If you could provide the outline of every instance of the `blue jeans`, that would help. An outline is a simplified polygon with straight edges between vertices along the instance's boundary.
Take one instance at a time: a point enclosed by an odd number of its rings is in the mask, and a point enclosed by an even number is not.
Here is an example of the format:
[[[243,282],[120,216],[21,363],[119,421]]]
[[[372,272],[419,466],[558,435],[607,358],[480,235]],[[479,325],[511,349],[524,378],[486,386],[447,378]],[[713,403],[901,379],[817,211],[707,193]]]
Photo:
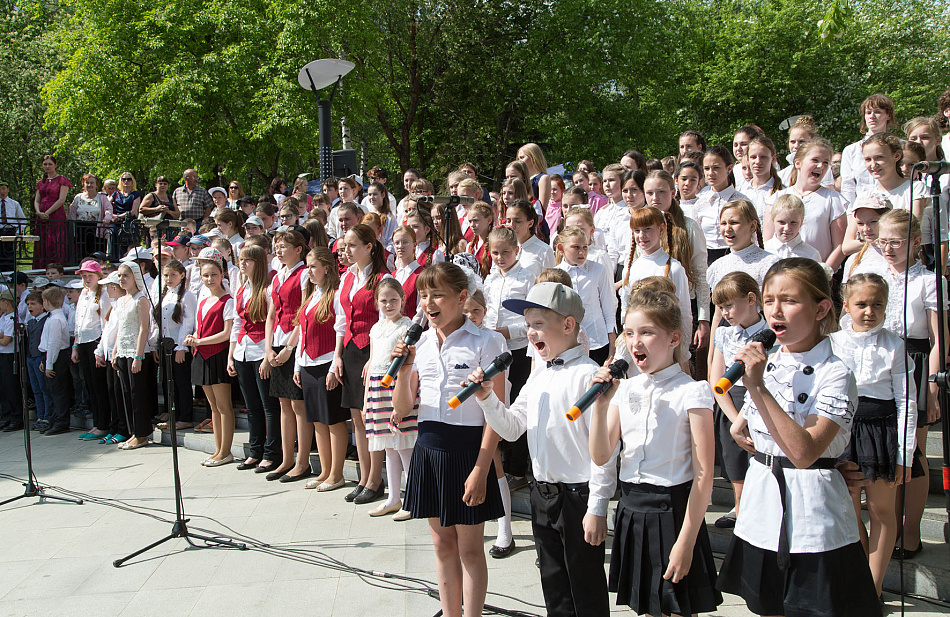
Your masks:
[[[49,421],[49,414],[52,402],[50,396],[46,376],[39,368],[45,358],[45,354],[35,357],[28,357],[27,362],[28,374],[31,387],[33,391],[36,405],[37,421]]]

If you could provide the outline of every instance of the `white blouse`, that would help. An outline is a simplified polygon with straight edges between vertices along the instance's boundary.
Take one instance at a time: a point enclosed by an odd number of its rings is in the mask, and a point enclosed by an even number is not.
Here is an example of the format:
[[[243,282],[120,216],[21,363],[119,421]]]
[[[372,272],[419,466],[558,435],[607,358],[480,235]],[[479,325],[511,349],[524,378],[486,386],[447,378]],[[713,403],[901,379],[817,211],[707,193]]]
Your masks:
[[[810,259],[821,262],[821,258],[820,254],[815,248],[804,242],[799,234],[787,243],[783,243],[776,235],[764,243],[765,250],[775,255],[780,259],[795,257],[801,257]]]
[[[883,327],[883,323],[867,332],[855,332],[850,319],[845,328],[829,336],[834,352],[854,374],[859,396],[897,401],[898,435],[907,437],[904,447],[898,450],[897,464],[906,465],[906,461],[912,461],[916,444],[915,431],[917,427],[917,392],[913,378],[905,380],[905,347],[902,339]],[[907,373],[912,376],[914,369],[912,359]]]
[[[699,195],[692,207],[692,212],[686,212],[686,214],[697,221],[700,225],[705,236],[707,249],[723,249],[728,248],[722,238],[719,225],[721,208],[729,202],[740,199],[748,199],[748,197],[738,191],[731,185],[720,193],[710,188]]]
[[[580,344],[559,355],[564,364],[547,367],[544,363],[531,375],[518,397],[508,410],[495,395],[478,402],[488,423],[503,439],[514,441],[526,432],[534,477],[542,482],[589,483],[588,513],[597,516],[606,516],[609,500],[614,494],[616,482],[614,457],[602,466],[595,465],[591,460],[589,449],[590,413],[583,415],[579,421],[573,422],[567,419],[566,412],[589,387],[591,379],[599,367],[585,355]]]
[[[581,325],[586,330],[592,349],[598,349],[609,344],[608,334],[615,332],[616,312],[615,294],[612,281],[614,276],[604,266],[588,259],[582,265],[571,265],[565,259],[556,267],[568,273],[571,278],[574,290],[580,295],[585,311]]]
[[[742,191],[755,206],[759,219],[760,226],[764,222],[764,218],[773,204],[779,191],[772,192],[775,182],[774,178],[770,178],[767,182],[758,187],[752,187],[750,183],[743,186]]]
[[[622,442],[620,478],[624,482],[649,484],[659,486],[674,486],[693,480],[692,451],[692,440],[688,410],[704,410],[711,415],[714,402],[708,383],[695,381],[676,363],[653,374],[641,374],[621,382],[610,405],[618,405]]]
[[[484,415],[475,397],[471,397],[454,409],[449,408],[448,401],[456,395],[475,367],[487,367],[497,356],[506,351],[504,345],[489,331],[478,328],[466,318],[461,327],[447,336],[440,346],[435,329],[431,328],[424,332],[416,350],[414,369],[419,375],[419,422],[434,421],[455,425],[470,426],[483,426],[485,422]]]
[[[889,267],[887,262],[877,247],[870,246],[861,257],[861,261],[854,266],[858,253],[849,256],[845,264],[844,269],[843,282],[847,282],[851,277],[861,273],[873,273],[881,276],[887,280]]]
[[[395,322],[388,319],[381,319],[370,328],[370,336],[372,352],[369,362],[368,372],[375,374],[385,374],[391,363],[391,353],[401,337],[405,334],[412,322],[410,318],[404,316]]]
[[[841,197],[848,203],[854,203],[857,195],[873,189],[876,182],[870,175],[864,162],[863,144],[871,136],[868,134],[860,140],[846,146],[842,152],[842,158],[840,175],[841,179]]]
[[[826,418],[838,425],[839,429],[821,458],[841,458],[850,442],[851,428],[857,400],[857,390],[854,377],[846,365],[833,354],[830,340],[825,339],[805,353],[789,353],[780,348],[769,359],[764,376],[764,387],[797,424],[803,425],[811,414]],[[835,469],[786,469],[788,528],[791,553],[812,553],[829,551],[857,542],[859,538],[853,505],[843,476]],[[777,481],[768,467],[752,459],[747,475],[735,530],[735,535],[756,547],[777,552],[782,515],[782,508]],[[748,392],[743,413],[748,420],[748,427],[756,452],[786,456],[774,440]]]
[[[745,272],[751,276],[761,285],[769,268],[777,262],[779,258],[754,244],[747,247],[732,251],[710,265],[707,271],[707,279],[710,289],[714,289],[726,274],[737,271]]]
[[[905,321],[907,325],[906,337],[912,339],[929,339],[929,320],[927,312],[937,310],[936,282],[934,274],[927,270],[920,262],[916,262],[909,270],[906,299],[904,290],[905,274],[895,272],[892,268],[887,268],[885,279],[888,284],[889,294],[884,323],[884,327],[901,337],[905,336]],[[946,286],[945,282],[942,290],[946,298]]]
[[[76,304],[74,321],[75,325],[75,337],[74,344],[78,345],[94,341],[101,337],[104,320],[104,315],[110,310],[111,302],[104,288],[102,288],[98,304],[95,298],[97,292],[87,289],[83,289]]]
[[[821,187],[817,190],[804,195],[795,188],[791,186],[775,194],[776,198],[782,195],[791,194],[801,199],[805,206],[805,215],[800,232],[800,238],[818,251],[823,261],[828,259],[828,257],[837,246],[833,244],[831,232],[832,223],[845,214],[845,205],[839,193],[826,187]]]
[[[624,230],[629,234],[629,223],[630,215],[624,202],[620,201],[615,203],[608,203],[598,210],[594,216],[595,228],[603,231],[605,237],[606,249],[613,268],[623,259],[617,233]]]
[[[116,358],[133,358],[137,351],[137,341],[140,325],[138,313],[138,300],[144,297],[144,293],[140,291],[136,295],[131,297],[127,295],[119,299],[113,309],[113,314],[116,321]],[[150,351],[150,346],[146,343],[144,352]],[[147,328],[151,325],[146,323]]]
[[[649,255],[639,254],[629,267],[625,266],[621,281],[626,280],[626,284],[622,288],[620,293],[621,307],[621,319],[625,318],[630,293],[634,284],[643,279],[652,276],[664,277],[668,260],[670,265],[669,278],[674,284],[676,288],[676,295],[681,312],[682,334],[686,341],[692,340],[692,312],[689,294],[689,282],[684,269],[678,260],[670,258],[667,252],[661,248]]]
[[[518,261],[521,266],[528,270],[537,278],[543,269],[555,266],[555,256],[553,250],[535,235],[532,235],[528,240],[521,244],[518,256]]]
[[[194,334],[196,327],[196,315],[198,302],[194,295],[186,289],[181,298],[181,323],[175,322],[173,318],[174,309],[178,301],[178,294],[176,289],[168,289],[162,301],[162,336],[173,339],[175,343],[175,351],[183,351],[189,349],[182,343],[188,334]],[[153,320],[150,337],[151,345],[156,346],[159,334],[158,325]]]
[[[716,329],[714,337],[714,347],[722,353],[726,369],[734,363],[736,353],[748,344],[751,338],[768,327],[766,320],[761,315],[759,321],[746,329],[739,326],[721,326]],[[734,382],[734,386],[742,386],[741,378]]]
[[[487,277],[484,284],[484,293],[487,304],[487,311],[483,323],[484,327],[494,330],[504,327],[509,329],[508,346],[509,350],[515,350],[524,349],[528,344],[524,317],[503,307],[502,302],[509,299],[525,299],[528,293],[533,286],[536,276],[526,268],[517,263],[503,275],[496,267]]]

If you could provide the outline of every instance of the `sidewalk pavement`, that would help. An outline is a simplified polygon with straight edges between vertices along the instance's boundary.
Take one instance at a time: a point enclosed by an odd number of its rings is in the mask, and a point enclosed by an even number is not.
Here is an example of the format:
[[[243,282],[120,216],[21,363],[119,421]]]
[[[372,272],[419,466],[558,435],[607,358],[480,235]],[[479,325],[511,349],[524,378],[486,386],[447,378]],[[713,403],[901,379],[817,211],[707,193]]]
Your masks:
[[[111,562],[169,534],[174,514],[171,448],[156,445],[130,452],[76,439],[78,432],[46,438],[33,433],[35,471],[40,483],[94,496],[81,506],[26,498],[0,508],[4,557],[0,565],[0,616],[149,616],[248,617],[299,614],[348,617],[371,616],[430,616],[440,610],[438,601],[422,592],[422,583],[364,576],[339,569],[340,564],[423,579],[435,588],[435,562],[425,521],[393,522],[388,516],[374,519],[365,514],[372,506],[355,506],[342,500],[347,490],[319,494],[295,483],[266,482],[261,475],[230,466],[202,468],[203,453],[179,448],[185,509],[193,532],[232,537],[270,547],[247,550],[193,549],[182,539],[174,539],[115,569]],[[513,524],[518,550],[506,560],[489,559],[489,605],[543,616],[544,610],[529,521],[519,517]],[[22,433],[0,433],[0,468],[4,474],[25,477]],[[950,615],[950,608],[909,599],[907,616]],[[738,597],[729,596],[714,616],[747,617],[751,615]],[[21,484],[4,478],[0,482],[0,500],[23,493]],[[899,600],[886,593],[890,613],[899,615]],[[486,524],[486,550],[492,543],[495,524]],[[628,608],[614,608],[610,614],[633,615]],[[110,506],[121,502],[133,511]],[[403,584],[413,591],[396,589]]]

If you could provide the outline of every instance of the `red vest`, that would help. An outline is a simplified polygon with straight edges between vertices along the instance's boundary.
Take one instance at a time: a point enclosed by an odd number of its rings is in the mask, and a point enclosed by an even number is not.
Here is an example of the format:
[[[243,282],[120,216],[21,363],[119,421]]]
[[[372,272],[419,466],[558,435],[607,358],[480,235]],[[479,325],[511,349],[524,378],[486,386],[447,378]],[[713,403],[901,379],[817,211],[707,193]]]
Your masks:
[[[306,355],[314,359],[334,351],[336,343],[336,333],[334,329],[335,315],[331,305],[331,310],[328,319],[322,323],[317,322],[316,313],[320,303],[316,302],[310,310],[305,311],[303,318],[300,322],[302,343]]]
[[[350,292],[354,284],[355,274],[347,273],[344,278],[340,300],[346,319],[346,326],[344,338],[344,346],[353,340],[358,348],[363,349],[370,343],[369,335],[370,329],[379,320],[379,313],[375,304],[374,291],[365,289],[365,285],[360,288],[350,301]]]
[[[259,322],[250,322],[246,316],[246,308],[243,300],[244,292],[248,285],[242,285],[237,292],[236,301],[236,311],[242,322],[240,330],[237,337],[239,344],[245,337],[249,337],[254,344],[259,343],[265,338],[265,331],[266,319]]]
[[[404,311],[403,313],[411,319],[415,316],[418,306],[418,293],[416,287],[416,281],[423,268],[417,265],[415,268],[402,284],[403,289],[405,296]]]
[[[224,330],[224,308],[231,296],[226,294],[220,298],[207,297],[200,302],[198,308],[196,338],[200,339],[212,336]],[[200,354],[202,358],[207,359],[229,347],[229,343],[226,338],[223,342],[210,345],[197,345],[195,352]],[[205,304],[210,301],[215,302],[202,317],[202,310]]]
[[[283,332],[290,333],[294,327],[294,319],[302,301],[301,277],[305,270],[304,264],[300,264],[293,272],[289,274],[282,284],[278,284],[278,279],[274,279],[271,292],[277,320],[277,324]]]

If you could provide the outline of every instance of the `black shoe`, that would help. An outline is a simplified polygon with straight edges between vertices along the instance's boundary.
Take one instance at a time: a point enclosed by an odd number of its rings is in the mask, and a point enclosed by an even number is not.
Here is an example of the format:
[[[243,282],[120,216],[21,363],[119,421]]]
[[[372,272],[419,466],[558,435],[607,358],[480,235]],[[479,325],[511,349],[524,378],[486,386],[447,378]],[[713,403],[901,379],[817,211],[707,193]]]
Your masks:
[[[13,432],[23,430],[24,426],[21,424],[10,424],[2,428],[3,432]]]
[[[291,476],[293,475],[286,474],[281,477],[279,481],[283,483],[287,483],[294,482],[310,477],[312,475],[312,471],[308,468],[306,471],[300,474]]]
[[[492,558],[501,559],[508,557],[515,551],[515,543],[513,538],[507,547],[501,547],[494,544],[489,550],[489,554]]]
[[[248,463],[246,458],[245,461],[243,461],[235,467],[239,470],[257,469],[258,463],[256,462],[252,463]]]
[[[43,433],[44,435],[49,436],[63,434],[70,432],[70,428],[67,424],[66,426],[52,426]]]
[[[535,561],[535,566],[538,568],[540,568],[540,559],[538,556]]]
[[[278,480],[285,476],[289,470],[284,471],[275,471],[267,474],[264,478],[268,481],[273,481]]]
[[[278,463],[272,463],[269,465],[260,465],[260,464],[255,467],[255,473],[270,473],[274,471],[279,465]]]
[[[345,496],[345,501],[349,502],[353,502],[365,489],[365,487],[361,485],[357,485],[350,493]]]
[[[354,498],[353,503],[358,504],[366,504],[378,500],[384,496],[384,490],[382,485],[374,490],[372,489],[364,488],[362,492]]]
[[[347,451],[345,456],[346,460],[350,460],[357,461],[358,459],[358,453],[357,448],[351,444],[347,446]]]
[[[725,515],[721,517],[715,521],[714,526],[721,529],[727,529],[734,528],[736,524],[736,517],[730,514]]]
[[[892,558],[899,561],[902,557],[905,560],[911,559],[921,552],[923,547],[921,541],[916,549],[912,550],[906,548],[895,547],[892,554]]]
[[[4,430],[5,429],[12,424],[12,421],[8,420],[2,420],[4,421],[0,421],[0,430]]]

